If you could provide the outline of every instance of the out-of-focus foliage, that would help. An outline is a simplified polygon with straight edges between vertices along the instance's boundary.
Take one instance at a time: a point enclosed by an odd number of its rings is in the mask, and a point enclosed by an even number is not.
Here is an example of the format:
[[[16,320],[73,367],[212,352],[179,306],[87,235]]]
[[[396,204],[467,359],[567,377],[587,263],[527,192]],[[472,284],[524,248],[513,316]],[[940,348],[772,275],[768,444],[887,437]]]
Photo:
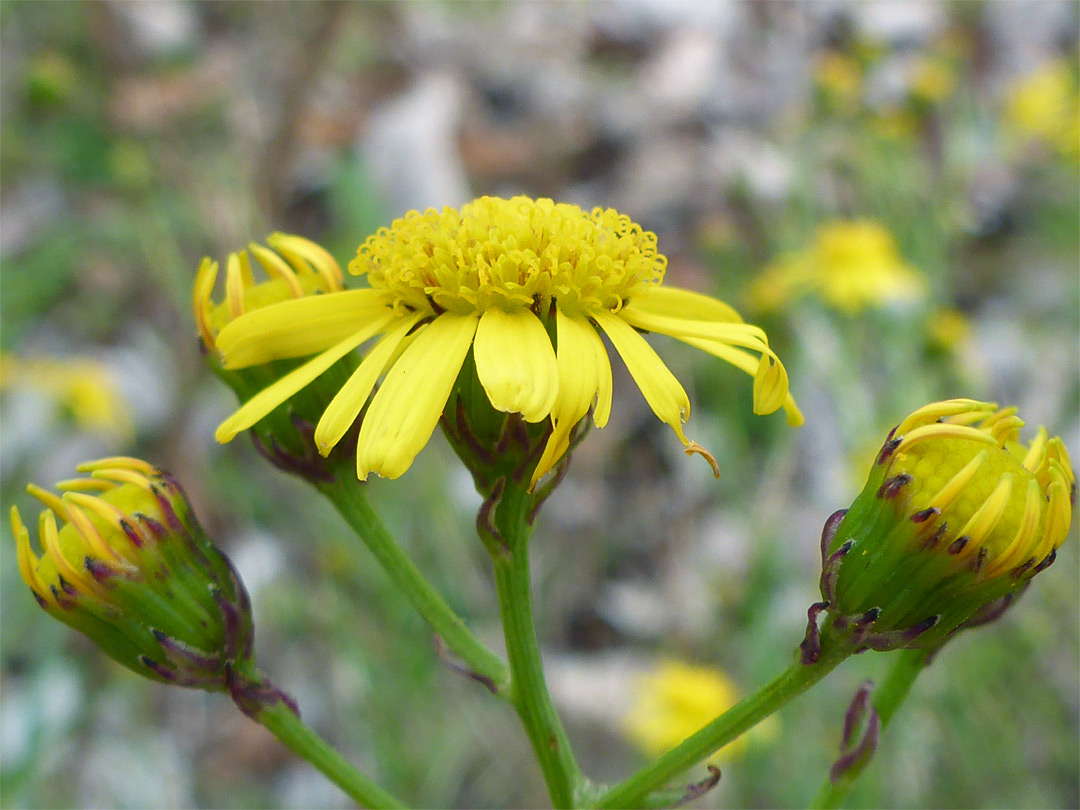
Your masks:
[[[637,674],[670,657],[723,669],[738,694],[747,694],[789,663],[817,589],[818,534],[825,517],[855,495],[882,434],[920,404],[957,395],[1014,404],[1080,450],[1078,359],[1080,166],[1077,162],[1077,11],[1074,3],[396,3],[163,3],[4,3],[0,9],[0,345],[5,355],[0,406],[0,497],[25,505],[24,482],[60,480],[83,458],[132,453],[170,470],[182,481],[205,528],[231,555],[253,594],[258,659],[319,730],[385,786],[419,806],[537,806],[545,801],[541,779],[512,712],[440,664],[426,628],[314,491],[272,469],[243,441],[220,448],[211,434],[236,403],[202,365],[189,301],[197,266],[280,230],[320,240],[344,265],[365,237],[411,207],[458,205],[480,194],[526,194],[618,209],[658,233],[672,282],[729,300],[768,331],[808,422],[799,431],[751,414],[749,387],[739,372],[691,351],[665,354],[693,400],[692,435],[716,455],[724,474],[718,483],[653,421],[624,369],[616,368],[615,391],[626,405],[576,450],[569,476],[541,517],[534,546],[537,613],[552,688],[586,771],[601,781],[627,776],[641,755],[623,735]],[[43,614],[19,582],[10,528],[0,529],[0,801],[4,806],[171,807],[345,806],[345,798],[231,707],[226,699],[141,682]],[[1078,675],[1080,545],[1073,539],[1004,621],[956,639],[919,681],[851,799],[852,806],[1074,806],[1080,801]],[[425,571],[484,638],[500,638],[485,552],[472,534],[477,497],[446,446],[434,441],[402,481],[372,481],[371,500]],[[882,677],[886,654],[855,657],[776,718],[776,734],[748,747],[699,806],[803,807],[835,757],[844,709],[862,679]],[[849,221],[873,222],[896,265],[919,277],[920,294],[891,305],[847,308],[819,293],[782,297],[769,312],[753,308],[768,268],[812,248],[822,228]],[[121,431],[89,418],[106,389]],[[93,368],[108,388],[78,386],[76,368]],[[27,370],[69,367],[63,386]]]

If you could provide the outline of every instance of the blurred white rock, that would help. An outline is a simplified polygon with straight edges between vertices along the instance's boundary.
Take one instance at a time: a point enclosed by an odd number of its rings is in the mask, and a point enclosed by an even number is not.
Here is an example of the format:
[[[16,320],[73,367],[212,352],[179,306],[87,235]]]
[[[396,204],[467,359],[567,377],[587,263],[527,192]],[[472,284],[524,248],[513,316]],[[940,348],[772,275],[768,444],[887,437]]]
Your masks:
[[[460,206],[472,197],[457,146],[457,136],[461,121],[463,90],[460,77],[448,73],[427,73],[419,76],[409,90],[373,111],[368,129],[359,146],[364,162],[393,217],[412,209],[423,211],[427,207]]]
[[[198,18],[191,4],[182,0],[141,0],[135,3],[128,0],[115,0],[109,3],[109,9],[123,24],[129,37],[128,42],[144,57],[157,58],[166,57],[195,44],[195,38],[198,31]]]

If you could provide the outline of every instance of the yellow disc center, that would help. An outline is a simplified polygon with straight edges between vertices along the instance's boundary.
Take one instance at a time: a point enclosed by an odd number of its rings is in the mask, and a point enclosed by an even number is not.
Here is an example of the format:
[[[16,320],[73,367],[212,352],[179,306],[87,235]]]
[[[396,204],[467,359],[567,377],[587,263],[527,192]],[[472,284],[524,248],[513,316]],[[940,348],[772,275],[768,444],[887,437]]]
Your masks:
[[[483,197],[456,210],[451,208],[410,213],[365,240],[348,269],[354,274],[367,275],[371,288],[385,292],[388,305],[422,312],[468,314],[496,307],[512,312],[527,308],[544,315],[554,300],[561,310],[571,314],[602,310],[617,311],[638,291],[662,283],[667,259],[658,252],[656,236],[612,209],[595,209],[588,214],[577,206],[521,197],[506,199]]]

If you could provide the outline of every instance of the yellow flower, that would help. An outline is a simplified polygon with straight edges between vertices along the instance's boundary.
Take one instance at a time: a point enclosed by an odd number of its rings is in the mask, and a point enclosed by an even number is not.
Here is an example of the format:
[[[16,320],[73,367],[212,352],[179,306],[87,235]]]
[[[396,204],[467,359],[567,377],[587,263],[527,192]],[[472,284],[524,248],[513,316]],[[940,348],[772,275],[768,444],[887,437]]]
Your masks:
[[[953,71],[950,66],[941,59],[923,58],[916,63],[910,76],[909,89],[911,95],[916,99],[930,103],[937,103],[943,101],[952,93],[955,86],[955,79]]]
[[[955,351],[971,340],[972,330],[971,323],[964,313],[954,308],[940,308],[931,313],[927,323],[927,334],[932,345],[946,351]]]
[[[327,454],[350,428],[370,398],[357,441],[357,475],[363,480],[372,472],[393,479],[403,474],[432,435],[470,349],[479,380],[492,406],[536,424],[551,419],[552,432],[533,476],[533,484],[567,451],[571,429],[592,409],[596,426],[607,424],[612,397],[611,368],[598,330],[608,335],[655,414],[672,427],[688,449],[696,449],[682,430],[690,409],[688,395],[638,330],[664,333],[717,356],[754,376],[754,410],[764,415],[783,407],[793,425],[802,417],[789,394],[787,375],[761,329],[747,324],[727,304],[694,292],[661,286],[666,265],[652,234],[611,209],[585,212],[576,206],[518,197],[509,200],[483,197],[458,210],[412,212],[367,239],[349,266],[350,273],[366,276],[370,287],[279,303],[241,316],[223,328],[216,341],[226,369],[322,352],[250,400],[217,429],[218,441],[228,441],[307,385],[341,357],[378,336],[353,375],[328,404],[315,430],[318,451]]]
[[[862,71],[858,63],[851,57],[834,51],[826,51],[816,62],[813,69],[814,80],[827,100],[843,111],[848,112],[853,111],[857,105],[862,87]]]
[[[20,359],[12,355],[4,355],[0,360],[0,390],[24,385],[47,394],[74,419],[75,423],[85,430],[128,441],[134,432],[130,410],[127,401],[112,381],[108,369],[97,361],[87,358],[69,358],[61,359],[44,357]]]
[[[1076,482],[1063,441],[1041,428],[1027,447],[1018,442],[1022,422],[1014,408],[999,409],[995,404],[957,399],[927,405],[911,414],[891,432],[876,459],[864,489],[840,521],[830,520],[823,538],[822,594],[831,612],[870,633],[865,642],[876,649],[925,644],[942,639],[991,602],[1016,595],[1032,577],[1050,565],[1069,532]]]
[[[224,296],[218,301],[213,300],[219,265],[208,257],[203,259],[195,281],[193,295],[194,316],[204,349],[204,358],[211,371],[234,391],[240,401],[258,405],[267,398],[263,391],[302,364],[298,359],[287,359],[254,365],[245,363],[243,356],[235,358],[237,368],[224,368],[217,352],[217,336],[231,321],[274,304],[293,303],[302,298],[340,292],[343,288],[343,272],[334,258],[319,245],[299,236],[275,233],[267,237],[268,248],[251,242],[246,249],[229,254],[225,263]],[[311,434],[325,406],[356,367],[356,358],[350,355],[332,364],[315,384],[280,407],[273,407],[251,432],[252,441],[263,456],[284,471],[301,476],[310,481],[327,481],[331,476],[328,463],[317,453]],[[274,335],[266,335],[262,351],[274,352]],[[313,334],[335,328],[330,323],[313,324]]]
[[[1049,61],[1032,73],[1016,81],[1007,91],[1004,110],[1005,124],[1019,137],[1043,142],[1058,150],[1061,154],[1075,158],[1080,156],[1080,93],[1075,66],[1064,60]]]
[[[321,293],[340,291],[343,287],[343,275],[335,259],[322,247],[302,237],[275,232],[265,240],[272,250],[255,243],[249,243],[248,249],[229,254],[226,263],[225,298],[219,303],[214,303],[212,296],[219,269],[219,264],[207,257],[201,263],[193,288],[193,307],[197,326],[204,345],[209,351],[215,351],[217,335],[226,324],[246,313],[276,303]],[[253,271],[251,255],[267,276],[267,280],[257,280]]]
[[[662,662],[653,672],[641,675],[636,685],[634,703],[622,722],[626,735],[650,757],[657,757],[674,747],[735,704],[738,699],[736,688],[720,670],[670,660]],[[740,737],[722,748],[723,756],[728,757],[740,755],[745,747],[745,738]]]
[[[748,296],[754,306],[762,310],[776,309],[804,294],[813,293],[850,316],[868,308],[917,299],[924,293],[923,277],[902,260],[892,235],[881,225],[868,220],[835,222],[822,227],[810,248],[785,257],[765,270],[749,289]]]

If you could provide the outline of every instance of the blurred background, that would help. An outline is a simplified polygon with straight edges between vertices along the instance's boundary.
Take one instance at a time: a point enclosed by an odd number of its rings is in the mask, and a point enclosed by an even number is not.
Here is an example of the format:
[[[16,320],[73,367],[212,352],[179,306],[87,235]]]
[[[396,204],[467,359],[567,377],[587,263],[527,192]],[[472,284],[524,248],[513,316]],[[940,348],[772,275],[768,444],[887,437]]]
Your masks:
[[[819,531],[827,515],[852,501],[886,432],[913,408],[959,395],[1017,405],[1031,427],[1043,422],[1079,456],[1080,156],[1076,3],[783,2],[225,3],[156,1],[0,4],[0,348],[0,497],[34,513],[25,482],[52,486],[84,459],[135,454],[173,471],[185,485],[203,523],[240,568],[254,599],[260,664],[298,700],[308,721],[385,786],[417,806],[542,806],[547,796],[512,711],[440,664],[427,631],[338,518],[307,486],[269,467],[245,440],[217,446],[212,431],[236,401],[201,365],[190,303],[196,265],[283,229],[323,242],[344,266],[367,234],[408,210],[514,193],[616,208],[658,233],[672,283],[718,296],[767,329],[807,418],[800,430],[752,414],[749,378],[674,341],[654,342],[695,403],[687,433],[718,456],[719,482],[657,422],[617,361],[611,425],[589,435],[537,527],[534,566],[538,622],[552,690],[588,774],[612,782],[788,665],[817,592]],[[347,807],[346,798],[220,697],[141,682],[42,612],[19,580],[9,525],[1,523],[0,782],[3,807]],[[1071,537],[1054,565],[1000,623],[956,638],[919,681],[849,803],[859,807],[1078,807],[1079,546]],[[500,632],[485,552],[471,531],[478,496],[439,436],[401,482],[373,481],[370,498],[419,564],[483,637],[498,647]],[[696,806],[799,807],[811,800],[837,753],[843,712],[861,680],[883,675],[888,654],[857,656],[722,757],[723,782]]]

